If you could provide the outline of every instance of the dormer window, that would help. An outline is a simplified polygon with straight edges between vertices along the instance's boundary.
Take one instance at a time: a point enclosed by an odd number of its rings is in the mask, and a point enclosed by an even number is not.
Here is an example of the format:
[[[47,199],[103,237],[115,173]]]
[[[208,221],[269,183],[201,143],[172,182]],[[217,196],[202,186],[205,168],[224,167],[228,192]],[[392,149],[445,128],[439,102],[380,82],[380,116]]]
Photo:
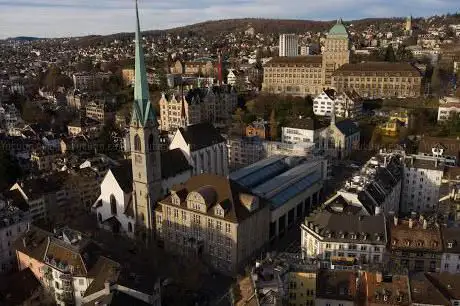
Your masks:
[[[357,235],[356,237],[356,234],[351,234],[350,237],[350,239],[356,239]]]
[[[224,217],[224,210],[222,208],[218,207],[215,208],[215,213],[217,216]]]
[[[406,246],[410,246],[410,240],[406,240],[405,243]]]
[[[448,248],[453,248],[453,242],[448,242]]]

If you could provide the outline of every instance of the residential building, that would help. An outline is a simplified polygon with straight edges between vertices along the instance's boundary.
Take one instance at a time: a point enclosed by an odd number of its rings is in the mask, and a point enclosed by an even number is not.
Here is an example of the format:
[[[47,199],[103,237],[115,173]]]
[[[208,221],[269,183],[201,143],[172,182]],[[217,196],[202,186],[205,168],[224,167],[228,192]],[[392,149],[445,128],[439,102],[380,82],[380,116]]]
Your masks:
[[[97,243],[77,231],[68,228],[56,229],[53,234],[35,227],[31,227],[22,237],[15,242],[15,247],[19,270],[30,269],[43,286],[53,297],[56,304],[61,306],[70,305],[93,305],[105,300],[104,304],[111,305],[110,301],[114,303],[120,297],[113,293],[112,300],[108,298],[106,290],[120,291],[120,295],[128,295],[124,301],[130,305],[135,305],[137,300],[153,305],[161,306],[161,295],[159,281],[155,276],[149,274],[149,280],[133,268],[129,269],[119,263],[100,254],[104,252]],[[134,284],[133,277],[140,281],[153,283],[148,292],[138,289],[139,284]]]
[[[279,55],[280,57],[293,56],[297,56],[299,55],[298,36],[295,34],[281,34],[279,37]]]
[[[326,116],[331,117],[332,115],[333,108],[335,108],[335,113],[337,117],[348,118],[357,118],[361,116],[362,112],[362,98],[353,90],[344,92],[339,94],[335,90],[331,89],[325,89],[322,93],[314,98],[313,110],[315,115],[320,116]]]
[[[14,241],[28,229],[30,223],[28,212],[24,212],[14,205],[14,201],[10,198],[0,194],[0,266],[0,275],[12,271],[16,267],[16,263],[13,245]]]
[[[301,226],[301,237],[302,257],[310,259],[317,259],[321,261],[330,261],[336,259],[352,259],[360,265],[370,264],[374,266],[379,266],[383,263],[387,239],[385,216],[381,215],[377,216],[369,216],[338,213],[331,209],[327,209],[322,211],[316,211],[309,215]]]
[[[447,138],[435,137],[423,136],[419,143],[418,148],[418,154],[423,156],[432,157],[448,166],[455,166],[459,164],[460,150],[460,140],[456,138]]]
[[[191,125],[184,128],[179,128],[176,132],[169,147],[170,150],[177,149],[181,150],[191,166],[193,167],[192,175],[196,175],[206,173],[226,176],[228,173],[228,158],[226,141],[213,125],[209,123],[201,123],[199,124]]]
[[[379,306],[384,306],[388,305],[395,306],[411,306],[411,297],[409,283],[409,277],[406,275],[393,274],[395,275],[383,275],[382,272],[369,272],[367,271],[363,273],[363,285],[365,288],[367,295],[367,301],[366,305]]]
[[[460,98],[452,97],[444,97],[439,100],[438,114],[438,119],[437,117],[438,122],[443,121],[445,121],[455,117],[459,112],[460,114]]]
[[[411,275],[410,280],[410,293],[412,304],[410,305],[419,306],[426,306],[424,305],[436,306],[451,305],[449,299],[446,298],[432,282],[428,279],[427,274],[419,272]]]
[[[173,187],[169,196],[160,201],[155,213],[156,217],[156,230],[157,238],[162,241],[166,250],[184,255],[198,256],[204,259],[215,268],[223,272],[234,274],[243,263],[258,251],[265,246],[269,239],[267,228],[269,223],[270,214],[269,207],[264,201],[248,189],[225,177],[209,174],[203,174],[191,178],[183,184]]]
[[[227,84],[236,87],[246,86],[249,82],[249,76],[242,70],[230,69],[228,70],[227,79]]]
[[[322,270],[321,270],[320,269],[316,279],[316,295],[315,306],[353,306],[357,304],[361,297],[358,285],[360,281],[360,277],[358,273],[353,271]]]
[[[168,94],[163,94],[160,100],[160,130],[169,131],[173,133],[179,128],[200,123],[209,122],[217,126],[224,127],[229,125],[233,113],[237,106],[237,94],[233,87],[226,85],[214,86],[203,88],[194,88],[186,90],[180,89]]]
[[[460,228],[443,228],[441,229],[443,241],[443,247],[444,251],[442,255],[441,263],[440,272],[446,272],[456,274],[460,273]]]
[[[269,138],[268,131],[267,122],[263,118],[259,118],[259,119],[254,121],[246,126],[245,131],[245,136],[248,137],[252,137],[256,136],[264,140]]]
[[[344,183],[346,184],[336,193],[342,198],[335,201],[336,197],[331,198],[325,205],[333,204],[339,207],[345,207],[349,205],[362,209],[364,214],[374,215],[394,213],[399,212],[400,206],[401,189],[403,177],[403,166],[400,155],[396,153],[382,153],[371,158],[355,176]]]
[[[53,170],[53,165],[55,160],[60,154],[60,152],[53,150],[54,151],[49,150],[37,149],[38,150],[33,150],[31,153],[30,160],[32,165],[36,170],[44,172],[48,172]]]
[[[176,74],[192,76],[214,76],[218,74],[217,66],[214,60],[207,58],[201,58],[203,59],[198,59],[194,61],[188,61],[184,62],[180,60],[176,60],[170,68],[170,74]]]
[[[426,219],[422,215],[418,218],[412,217],[409,219],[400,220],[394,215],[394,220],[390,222],[389,230],[390,238],[390,261],[391,265],[412,271],[439,272],[441,268],[441,262],[443,251],[441,232],[439,225]]]
[[[306,118],[300,117],[290,121],[289,125],[281,127],[282,132],[281,139],[283,143],[292,143],[292,144],[304,142],[314,142],[321,149],[327,148],[327,137],[328,123],[319,120],[315,118]]]
[[[230,179],[247,188],[262,199],[270,203],[270,228],[269,226],[270,240],[284,235],[288,229],[292,227],[296,222],[300,220],[318,204],[319,204],[324,182],[327,176],[327,161],[321,158],[309,160],[301,157],[291,157],[280,155],[275,155],[258,162],[245,168],[240,169],[230,174]]]
[[[400,210],[405,213],[409,213],[414,211],[420,213],[434,211],[437,209],[438,203],[440,196],[440,189],[445,169],[444,163],[440,162],[435,158],[427,156],[415,155],[404,157],[404,172],[402,182],[402,189]]]
[[[382,98],[413,98],[421,96],[421,81],[422,77],[419,71],[414,67],[407,63],[370,62],[364,63],[346,64],[334,71],[332,78],[332,87],[340,92],[348,90],[355,90],[361,97],[373,99]]]
[[[69,193],[65,183],[69,175],[67,172],[57,172],[39,178],[23,180],[25,181],[15,183],[10,189],[12,191],[16,190],[20,192],[21,195],[27,204],[29,213],[32,220],[46,219],[51,220],[58,218],[60,213],[69,208]]]
[[[84,72],[86,73],[76,73],[72,75],[74,85],[74,89],[83,90],[94,90],[96,89],[102,84],[103,80],[107,80],[111,77],[111,73],[104,73],[100,72],[96,73],[88,73]]]
[[[105,122],[108,120],[114,120],[114,113],[113,108],[110,104],[100,100],[95,100],[97,101],[92,101],[86,104],[85,109],[85,111],[86,117],[90,118],[99,122]]]
[[[77,90],[71,90],[66,96],[67,101],[67,105],[73,109],[78,110],[83,109],[88,101],[87,102],[88,97],[86,95],[82,94]]]
[[[322,85],[328,88],[332,86],[332,77],[335,71],[345,64],[349,64],[350,60],[350,55],[351,45],[350,36],[346,28],[343,24],[340,18],[335,25],[329,31],[325,40],[324,48],[322,54]]]
[[[122,78],[125,85],[126,86],[130,86],[134,84],[135,80],[135,69],[133,68],[126,68],[122,69]]]

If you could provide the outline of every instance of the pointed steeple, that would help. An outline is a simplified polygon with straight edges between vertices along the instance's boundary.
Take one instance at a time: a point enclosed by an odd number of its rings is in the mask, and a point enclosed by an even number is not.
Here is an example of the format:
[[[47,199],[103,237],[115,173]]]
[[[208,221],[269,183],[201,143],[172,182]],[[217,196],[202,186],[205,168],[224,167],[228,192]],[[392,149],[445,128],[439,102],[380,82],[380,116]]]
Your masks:
[[[137,122],[140,126],[145,126],[150,119],[155,126],[157,122],[153,107],[149,98],[149,90],[143,49],[142,44],[142,38],[140,28],[138,5],[138,1],[135,0],[136,18],[135,47],[135,73],[134,96],[134,100],[132,122],[133,123]]]

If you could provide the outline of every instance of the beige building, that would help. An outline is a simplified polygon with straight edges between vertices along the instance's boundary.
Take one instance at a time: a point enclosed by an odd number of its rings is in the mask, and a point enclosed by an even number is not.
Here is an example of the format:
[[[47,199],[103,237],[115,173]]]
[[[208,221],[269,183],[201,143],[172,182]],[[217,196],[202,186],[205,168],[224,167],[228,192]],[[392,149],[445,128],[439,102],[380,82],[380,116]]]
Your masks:
[[[60,155],[59,152],[55,152],[42,150],[35,150],[30,153],[32,154],[31,155],[30,160],[36,169],[36,170],[43,171],[49,171],[53,170],[53,163],[58,156]]]
[[[419,71],[414,67],[408,63],[369,62],[368,63],[348,64],[344,65],[335,71],[332,78],[332,87],[340,92],[350,90],[355,90],[361,97],[374,99],[379,98],[408,97],[419,97],[421,93],[421,81],[422,77]]]
[[[159,203],[156,209],[156,229],[157,239],[163,242],[166,250],[186,255],[191,255],[200,257],[222,272],[233,274],[249,258],[268,243],[269,235],[268,227],[270,218],[269,206],[245,188],[225,177],[206,174],[192,177],[184,184],[176,186],[171,189],[171,194]]]
[[[126,69],[122,69],[122,78],[125,85],[125,86],[129,86],[133,84],[134,84],[135,78],[135,69],[133,68],[124,68]]]
[[[290,94],[298,96],[315,95],[320,94],[325,86],[327,87],[331,86],[331,78],[334,71],[344,64],[349,63],[350,59],[350,42],[348,32],[340,19],[337,24],[332,27],[327,36],[324,47],[324,51],[322,56],[303,56],[279,57],[273,59],[264,66],[264,75],[263,90],[267,92],[276,93]]]
[[[210,122],[217,126],[227,126],[232,117],[232,113],[236,109],[238,97],[236,92],[233,87],[226,85],[203,88],[196,88],[185,91],[179,90],[171,94],[163,94],[160,100],[160,129],[166,131],[174,131],[179,128],[204,122]]]
[[[198,75],[203,76],[208,76],[217,75],[217,66],[209,59],[205,60],[201,60],[184,62],[177,60],[170,68],[170,72],[173,74]]]
[[[102,101],[92,101],[87,104],[85,110],[86,108],[86,117],[96,120],[100,122],[104,122],[110,119],[114,119],[114,112],[111,111],[110,106],[106,103]]]

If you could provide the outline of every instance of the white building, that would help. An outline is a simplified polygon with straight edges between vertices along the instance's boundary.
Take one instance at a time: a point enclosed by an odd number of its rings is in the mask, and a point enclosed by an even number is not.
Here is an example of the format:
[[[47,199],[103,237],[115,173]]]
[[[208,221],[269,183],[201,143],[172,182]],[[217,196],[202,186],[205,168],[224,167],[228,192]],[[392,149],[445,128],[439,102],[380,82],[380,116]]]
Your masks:
[[[115,233],[121,233],[130,237],[134,237],[136,220],[135,215],[135,209],[133,201],[133,183],[132,160],[126,160],[108,170],[101,183],[101,194],[94,204],[93,209],[97,216],[98,224],[100,227]],[[183,154],[179,149],[176,149],[161,153],[161,171],[162,175],[161,188],[161,197],[165,196],[174,185],[186,182],[191,176],[191,167]]]
[[[295,34],[281,34],[279,37],[279,55],[280,57],[291,56],[298,56],[298,36]]]
[[[0,104],[0,128],[4,128],[10,135],[13,134],[13,131],[19,124],[23,122],[19,111],[15,106],[14,104],[9,105],[7,104]]]
[[[439,199],[441,183],[445,168],[445,165],[436,158],[432,157],[417,155],[406,157],[404,163],[404,172],[402,182],[401,211],[405,213],[416,212],[428,212],[436,210]]]
[[[227,84],[233,86],[234,86],[238,84],[248,84],[249,82],[249,77],[243,70],[229,69],[227,76]]]
[[[292,144],[304,142],[312,142],[316,143],[319,148],[326,147],[328,123],[323,122],[316,119],[299,117],[298,120],[292,121],[290,125],[282,127],[282,143],[290,143]]]
[[[438,112],[438,116],[437,120],[440,121],[444,121],[449,119],[454,115],[456,115],[460,113],[460,98],[452,97],[444,97],[440,99],[439,103]]]
[[[447,272],[455,274],[460,274],[460,228],[442,228],[442,233],[444,248],[444,252],[441,259],[441,272]]]
[[[315,115],[320,116],[326,116],[331,117],[335,106],[335,113],[337,117],[348,118],[355,118],[361,116],[362,112],[362,99],[357,92],[353,90],[344,92],[339,94],[335,90],[331,89],[326,89],[328,90],[323,90],[323,92],[314,98],[314,102],[313,109]]]
[[[213,125],[208,123],[201,123],[181,128],[177,130],[169,146],[170,150],[177,149],[181,150],[191,166],[193,167],[193,175],[197,175],[205,173],[225,176],[228,175],[228,157],[226,141],[219,132],[215,129]]]
[[[355,258],[361,264],[367,264],[371,263],[378,264],[383,262],[384,253],[387,241],[385,216],[368,216],[338,213],[331,210],[324,210],[310,215],[301,226],[301,238],[302,254],[304,258],[315,259],[330,261],[340,257]]]
[[[13,206],[10,199],[4,197],[0,193],[0,261],[1,267],[0,274],[8,272],[15,268],[17,266],[15,253],[13,247],[13,242],[29,228],[29,219],[28,214],[23,212],[17,207]]]

